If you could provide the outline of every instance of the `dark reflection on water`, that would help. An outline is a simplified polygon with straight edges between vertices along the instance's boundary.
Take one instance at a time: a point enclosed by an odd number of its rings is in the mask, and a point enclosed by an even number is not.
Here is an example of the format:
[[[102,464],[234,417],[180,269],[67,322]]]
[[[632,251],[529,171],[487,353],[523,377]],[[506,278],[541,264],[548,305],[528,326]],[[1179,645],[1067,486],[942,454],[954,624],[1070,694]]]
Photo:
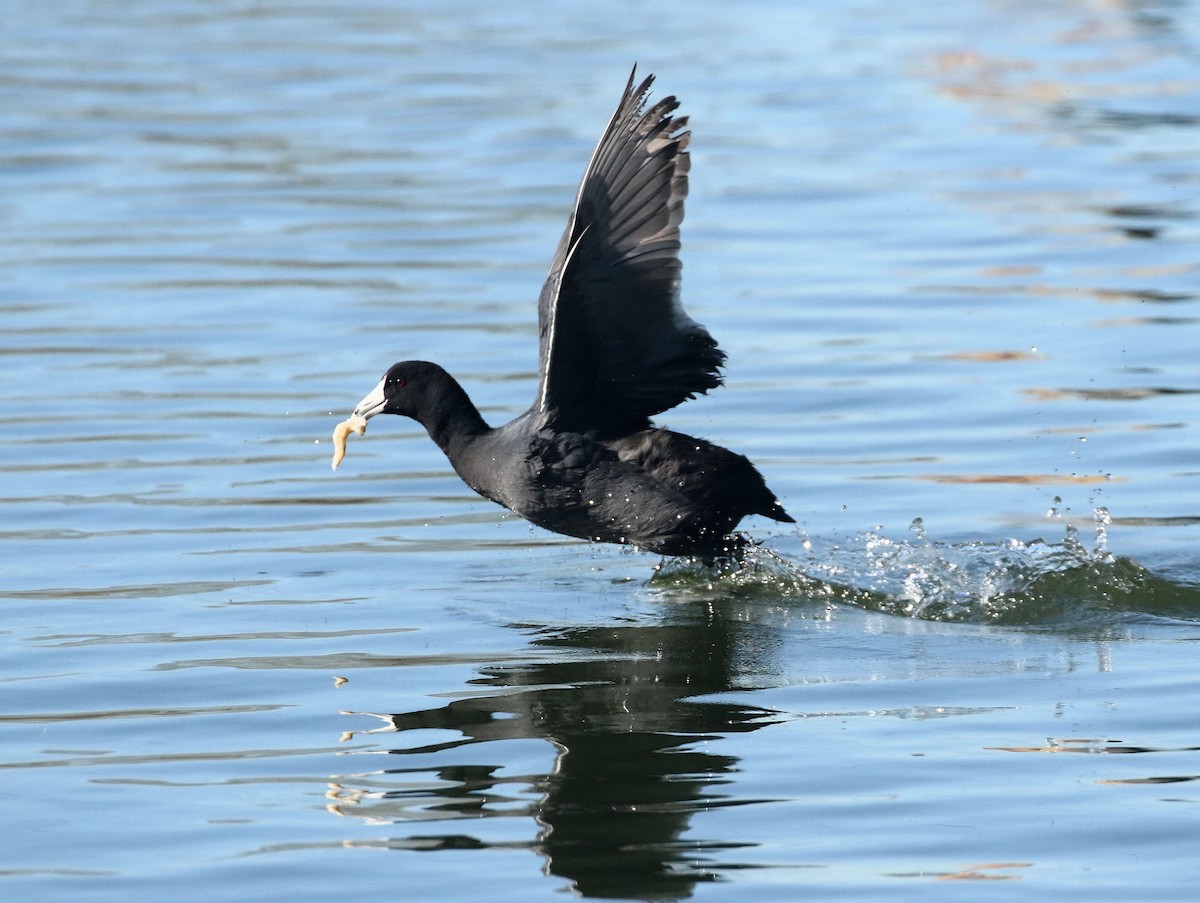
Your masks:
[[[647,587],[668,605],[662,621],[598,626],[507,625],[531,638],[526,661],[480,667],[467,692],[433,708],[377,715],[386,725],[368,733],[399,735],[396,743],[349,755],[384,755],[391,763],[376,771],[340,776],[331,786],[331,811],[398,831],[377,845],[410,852],[524,849],[543,857],[545,872],[570,882],[572,890],[585,897],[653,900],[689,898],[700,883],[726,880],[737,870],[778,867],[750,850],[778,839],[778,826],[751,835],[707,835],[695,815],[723,807],[796,802],[796,785],[781,789],[777,798],[735,788],[743,762],[721,740],[797,719],[797,712],[722,700],[721,694],[777,685],[780,663],[793,661],[780,623],[763,612],[773,606],[802,621],[827,620],[836,606],[847,605],[931,620],[968,620],[1113,637],[1150,615],[1195,619],[1200,600],[1194,588],[1154,578],[1131,562],[1084,549],[1077,541],[1012,546],[1003,562],[996,547],[938,545],[919,536],[903,545],[877,537],[828,558],[844,566],[838,575],[873,584],[871,589],[827,583],[784,568],[781,557],[749,576],[676,565],[663,568]],[[1066,739],[1039,746],[985,745],[987,751],[1155,752],[1127,741]],[[987,715],[1001,707],[941,705],[909,708],[913,718]],[[1103,784],[1186,783],[1190,776],[1104,777]],[[1030,666],[1025,656],[989,660],[986,667],[1020,674]],[[789,823],[790,843],[805,849],[805,832],[819,830],[802,820]],[[813,834],[813,862],[787,863],[786,868],[828,868]],[[823,755],[811,747],[797,761],[812,767]],[[533,767],[523,741],[535,741],[539,752]],[[951,584],[936,575],[961,571],[962,579]],[[872,705],[869,716],[897,714]],[[986,557],[992,568],[971,573]],[[497,833],[497,818],[511,826]]]
[[[693,814],[718,807],[759,802],[721,792],[738,768],[738,758],[709,751],[705,742],[728,734],[749,732],[780,721],[780,712],[693,698],[732,689],[735,657],[776,642],[765,625],[736,621],[707,606],[701,612],[682,608],[680,621],[666,625],[539,629],[533,646],[558,652],[551,660],[524,665],[484,669],[474,684],[497,692],[453,701],[441,707],[383,716],[397,732],[450,730],[461,736],[446,742],[389,749],[390,754],[402,758],[441,755],[474,744],[526,739],[547,740],[556,751],[552,768],[537,776],[504,777],[502,765],[483,763],[386,768],[388,778],[417,781],[417,788],[385,791],[374,804],[386,819],[428,818],[459,819],[514,814],[535,819],[540,828],[529,846],[545,858],[547,871],[569,880],[578,892],[589,897],[675,899],[689,895],[696,882],[716,880],[720,871],[747,866],[716,859],[716,855],[744,845],[689,836]],[[389,846],[427,850],[487,847],[478,837],[458,833],[394,838]],[[514,779],[533,793],[528,805],[511,809]],[[343,801],[360,802],[344,780],[338,791]],[[441,784],[432,790],[420,779],[432,772]],[[397,804],[406,809],[399,816],[388,807]],[[356,807],[349,815],[375,814]]]

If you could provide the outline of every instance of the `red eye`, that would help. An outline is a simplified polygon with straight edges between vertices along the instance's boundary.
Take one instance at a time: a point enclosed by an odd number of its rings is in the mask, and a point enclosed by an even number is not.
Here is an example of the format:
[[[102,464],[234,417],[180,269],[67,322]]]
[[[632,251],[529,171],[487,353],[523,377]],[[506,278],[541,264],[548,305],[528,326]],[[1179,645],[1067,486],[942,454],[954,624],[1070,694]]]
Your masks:
[[[392,385],[398,388],[404,387],[407,383],[406,379],[401,377],[397,377],[390,381]]]

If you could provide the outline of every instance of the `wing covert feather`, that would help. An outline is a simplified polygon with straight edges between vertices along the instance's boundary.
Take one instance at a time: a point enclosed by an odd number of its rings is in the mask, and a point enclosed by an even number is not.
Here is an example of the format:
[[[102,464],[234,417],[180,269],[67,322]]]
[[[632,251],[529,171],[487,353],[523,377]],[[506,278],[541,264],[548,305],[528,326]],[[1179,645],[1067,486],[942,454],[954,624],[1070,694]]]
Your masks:
[[[561,239],[539,301],[541,379],[535,409],[548,423],[614,437],[645,426],[652,416],[721,384],[719,369],[725,356],[706,329],[688,316],[680,302],[681,265],[679,227],[682,222],[689,167],[687,117],[672,115],[680,104],[672,95],[646,107],[652,75],[635,87],[632,73],[627,88],[585,171],[567,227]]]

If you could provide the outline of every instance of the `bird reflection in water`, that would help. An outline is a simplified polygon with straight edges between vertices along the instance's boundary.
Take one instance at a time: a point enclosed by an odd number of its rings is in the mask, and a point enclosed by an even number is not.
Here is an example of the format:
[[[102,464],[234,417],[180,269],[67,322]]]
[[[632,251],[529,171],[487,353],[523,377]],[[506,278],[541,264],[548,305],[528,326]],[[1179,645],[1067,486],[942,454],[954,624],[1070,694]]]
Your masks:
[[[694,698],[731,690],[735,671],[773,644],[761,627],[707,610],[683,615],[685,623],[649,626],[615,626],[557,629],[523,627],[538,634],[533,650],[547,653],[542,661],[484,668],[473,683],[484,691],[433,709],[379,716],[388,724],[370,733],[454,732],[455,738],[386,750],[399,759],[395,767],[338,781],[331,791],[331,811],[389,825],[495,817],[531,817],[536,824],[531,837],[497,842],[467,833],[418,833],[389,839],[387,846],[409,850],[448,850],[524,847],[544,856],[546,872],[569,880],[577,894],[607,898],[678,899],[689,895],[697,882],[716,880],[721,871],[741,865],[728,862],[729,852],[742,844],[705,841],[702,826],[690,833],[694,814],[718,807],[758,802],[721,793],[739,763],[736,757],[711,752],[709,741],[778,722],[778,713],[748,706]],[[518,775],[500,758],[518,747],[487,747],[482,744],[531,739],[549,742],[554,752],[551,767],[543,773]],[[480,752],[463,754],[473,744]]]

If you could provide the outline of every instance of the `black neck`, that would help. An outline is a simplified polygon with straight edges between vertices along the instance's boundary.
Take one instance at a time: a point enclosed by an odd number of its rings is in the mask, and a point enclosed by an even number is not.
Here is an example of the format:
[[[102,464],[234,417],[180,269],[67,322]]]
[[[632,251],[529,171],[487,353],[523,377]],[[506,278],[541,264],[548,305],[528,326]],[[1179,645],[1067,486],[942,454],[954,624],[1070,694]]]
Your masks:
[[[461,447],[480,435],[490,431],[489,427],[465,391],[455,380],[450,379],[443,388],[432,409],[426,412],[422,422],[432,439],[452,461]]]

